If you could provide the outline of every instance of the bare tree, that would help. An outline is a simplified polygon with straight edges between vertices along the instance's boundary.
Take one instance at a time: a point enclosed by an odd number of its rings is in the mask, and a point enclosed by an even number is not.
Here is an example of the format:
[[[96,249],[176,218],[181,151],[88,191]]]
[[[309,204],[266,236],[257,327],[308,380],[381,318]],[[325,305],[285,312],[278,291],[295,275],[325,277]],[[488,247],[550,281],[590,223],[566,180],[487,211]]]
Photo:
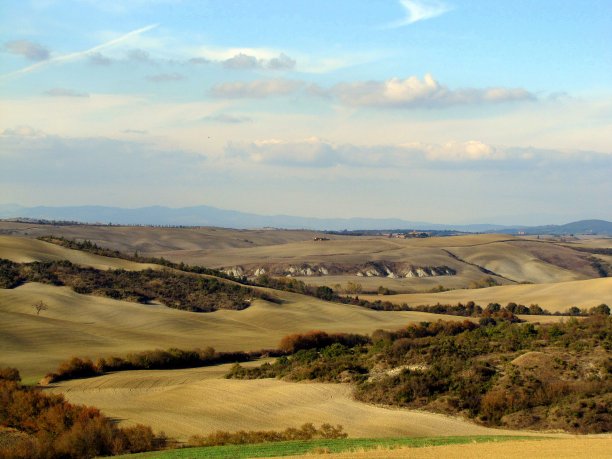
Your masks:
[[[37,313],[38,316],[42,310],[43,311],[44,311],[48,309],[48,306],[41,300],[33,304],[33,306],[35,309]]]

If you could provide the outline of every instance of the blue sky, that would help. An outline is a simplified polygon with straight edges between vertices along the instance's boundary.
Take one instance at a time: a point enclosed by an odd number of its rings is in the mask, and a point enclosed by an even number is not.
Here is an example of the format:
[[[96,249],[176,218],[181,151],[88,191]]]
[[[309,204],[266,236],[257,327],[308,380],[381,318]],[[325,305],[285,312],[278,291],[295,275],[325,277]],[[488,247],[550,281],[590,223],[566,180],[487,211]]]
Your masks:
[[[0,2],[0,201],[31,205],[99,204],[132,207],[157,204],[179,206],[203,204],[267,214],[393,217],[437,222],[546,223],[593,217],[612,219],[612,32],[612,3],[608,1],[427,1],[423,0],[325,1],[26,0]]]

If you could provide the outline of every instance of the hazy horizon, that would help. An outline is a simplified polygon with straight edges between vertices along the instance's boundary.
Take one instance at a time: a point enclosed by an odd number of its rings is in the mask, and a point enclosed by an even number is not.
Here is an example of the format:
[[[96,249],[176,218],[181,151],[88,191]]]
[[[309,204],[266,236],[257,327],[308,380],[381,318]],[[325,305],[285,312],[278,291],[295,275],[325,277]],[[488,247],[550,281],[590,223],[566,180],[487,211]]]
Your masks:
[[[437,223],[523,225],[559,224],[592,218],[609,220],[612,191],[612,53],[609,48],[612,5],[607,1],[561,2],[551,0],[490,3],[483,0],[390,0],[378,2],[285,2],[145,0],[30,0],[0,5],[0,162],[0,194],[5,202],[29,206],[98,205],[135,208],[156,205],[179,207],[205,205],[263,215],[290,215],[321,218],[390,218]]]
[[[13,207],[24,208],[46,208],[59,209],[82,208],[88,209],[97,208],[114,209],[124,211],[133,211],[147,209],[153,210],[157,208],[175,210],[198,208],[204,207],[231,213],[235,212],[254,215],[265,218],[284,217],[306,220],[313,220],[313,225],[316,221],[341,220],[377,220],[381,222],[397,220],[407,223],[414,223],[420,226],[430,224],[434,225],[475,226],[479,225],[507,227],[562,225],[579,221],[590,220],[612,221],[612,219],[604,217],[572,218],[557,221],[543,220],[530,223],[519,220],[506,219],[508,223],[492,221],[429,221],[417,219],[409,219],[402,216],[390,216],[373,218],[366,215],[357,215],[346,217],[289,214],[259,213],[222,208],[205,204],[184,207],[162,206],[158,205],[130,207],[96,205],[54,206],[25,206],[15,203],[0,203],[0,218],[31,218],[26,215],[14,213],[7,217],[6,211]],[[74,220],[84,223],[104,223],[104,219],[96,220],[75,217]],[[61,220],[61,218],[54,218],[50,216],[48,220]],[[151,226],[157,224],[151,220]],[[381,227],[377,229],[394,229]],[[151,214],[151,219],[155,218],[155,215]],[[354,229],[368,229],[355,227]],[[46,218],[44,217],[30,217],[34,218]]]

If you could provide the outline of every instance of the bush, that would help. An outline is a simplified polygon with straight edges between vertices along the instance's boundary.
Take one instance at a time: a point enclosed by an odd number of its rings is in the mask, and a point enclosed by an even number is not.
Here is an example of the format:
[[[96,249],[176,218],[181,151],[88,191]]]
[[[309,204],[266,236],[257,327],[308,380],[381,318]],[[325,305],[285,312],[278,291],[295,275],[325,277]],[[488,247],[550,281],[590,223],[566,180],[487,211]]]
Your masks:
[[[123,429],[116,426],[114,422],[104,416],[95,408],[73,405],[65,401],[62,395],[48,395],[36,388],[27,388],[12,380],[2,379],[0,383],[0,426],[16,429],[21,434],[17,441],[8,445],[0,445],[0,457],[41,459],[88,458],[99,456],[145,451],[161,448],[165,445],[165,437],[154,435],[150,428],[142,425]]]
[[[279,344],[279,350],[290,353],[294,353],[300,350],[313,349],[321,349],[336,343],[351,347],[358,345],[362,345],[370,342],[370,339],[364,335],[340,333],[333,334],[329,334],[323,331],[314,330],[303,334],[294,334],[285,336]]]
[[[298,428],[288,428],[283,431],[240,431],[234,432],[218,431],[205,436],[191,436],[188,442],[190,446],[219,446],[231,444],[235,445],[296,440],[329,439],[347,438],[347,434],[343,432],[343,428],[341,425],[333,426],[329,424],[324,424],[318,429],[311,423],[307,423]]]
[[[0,368],[0,380],[14,381],[17,382],[21,381],[21,377],[19,372],[16,368],[6,367],[4,368]]]

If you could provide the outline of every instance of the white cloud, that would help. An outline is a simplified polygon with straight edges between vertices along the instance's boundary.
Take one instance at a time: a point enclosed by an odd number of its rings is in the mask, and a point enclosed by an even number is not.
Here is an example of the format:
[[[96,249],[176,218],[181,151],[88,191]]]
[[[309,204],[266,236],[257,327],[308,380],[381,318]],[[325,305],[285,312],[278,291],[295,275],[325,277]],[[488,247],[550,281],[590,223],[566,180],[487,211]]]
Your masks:
[[[455,105],[504,102],[535,99],[534,95],[521,88],[510,88],[464,89],[452,90],[442,85],[430,74],[426,74],[421,81],[416,75],[404,79],[398,78],[392,78],[383,82],[377,81],[342,83],[331,88],[330,93],[347,105],[358,106],[389,107],[405,108],[414,107],[441,107]]]
[[[451,8],[443,2],[435,0],[400,0],[400,4],[404,8],[406,16],[402,19],[388,25],[389,28],[396,28],[412,24],[421,21],[437,17],[451,10]]]
[[[221,61],[224,67],[230,69],[244,70],[260,68],[262,69],[279,70],[290,70],[294,68],[297,62],[282,52],[278,56],[267,59],[268,58],[258,58],[255,56],[241,52],[225,60]]]
[[[259,67],[259,62],[257,58],[253,56],[242,53],[239,53],[232,57],[223,61],[223,67],[231,69],[253,69]]]
[[[216,97],[235,98],[263,98],[271,96],[285,96],[296,92],[304,87],[305,83],[297,80],[279,79],[271,79],[267,80],[257,80],[249,82],[230,82],[224,83],[214,86],[211,90],[211,94]]]
[[[0,135],[10,137],[37,138],[44,137],[47,135],[43,131],[26,125],[23,125],[12,128],[6,128],[0,131]]]
[[[265,64],[267,68],[274,70],[289,70],[294,68],[296,64],[296,61],[285,54],[281,53],[278,57],[275,57],[271,59]]]
[[[473,161],[502,159],[506,157],[506,153],[502,150],[477,140],[464,141],[466,142],[450,141],[441,145],[417,143],[412,143],[402,144],[401,147],[423,151],[427,159],[431,160],[452,161]]]
[[[403,79],[394,78],[384,81],[362,81],[341,83],[329,88],[325,88],[299,80],[276,79],[256,80],[249,82],[229,82],[220,84],[212,88],[212,94],[217,97],[238,98],[259,98],[286,95],[304,90],[311,96],[336,98],[346,106],[393,108],[439,108],[457,105],[491,104],[515,101],[536,100],[535,96],[526,90],[519,88],[487,88],[483,89],[473,88],[452,90],[438,83],[431,74],[426,74],[422,80],[415,76]]]
[[[274,139],[258,140],[251,142],[231,142],[226,146],[225,153],[227,157],[240,159],[251,163],[302,168],[328,168],[338,166],[357,168],[364,168],[446,169],[450,168],[473,169],[495,169],[506,170],[539,166],[546,164],[553,166],[583,163],[610,165],[612,161],[612,156],[604,153],[579,151],[564,151],[526,148],[500,148],[477,140],[461,141],[451,141],[441,144],[431,144],[415,142],[392,145],[367,145],[339,144],[314,137],[292,141]]]

